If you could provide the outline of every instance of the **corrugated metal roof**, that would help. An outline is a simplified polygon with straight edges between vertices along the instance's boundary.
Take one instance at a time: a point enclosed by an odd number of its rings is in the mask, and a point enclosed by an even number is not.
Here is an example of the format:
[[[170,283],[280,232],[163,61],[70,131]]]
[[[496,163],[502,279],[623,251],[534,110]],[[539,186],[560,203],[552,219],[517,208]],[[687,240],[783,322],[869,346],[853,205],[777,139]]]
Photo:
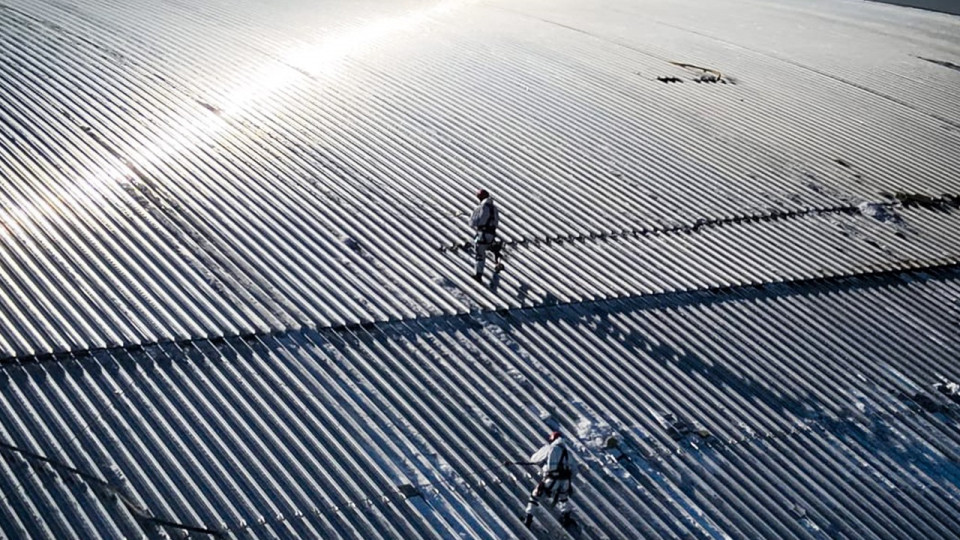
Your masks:
[[[959,506],[957,405],[931,387],[940,377],[958,381],[960,276],[955,269],[920,277],[903,275],[737,289],[723,293],[677,293],[656,297],[380,324],[349,329],[313,331],[67,355],[42,362],[6,365],[2,371],[3,440],[108,480],[156,517],[244,536],[523,537],[519,515],[532,480],[520,470],[499,465],[532,451],[551,426],[569,432],[582,467],[576,499],[585,537],[698,536],[953,538]],[[90,515],[100,519],[95,535],[119,536],[130,517],[106,497],[102,509],[87,510],[78,501],[58,512],[3,524],[6,535],[88,536]],[[4,449],[20,484],[4,492],[10,509],[43,507],[52,483],[70,482],[70,473],[29,470],[30,460]]]
[[[228,13],[199,8],[30,2],[3,9],[5,63],[2,91],[4,207],[2,328],[0,350],[6,356],[425,316],[666,290],[855,272],[858,268],[909,268],[951,261],[958,252],[954,216],[921,209],[906,213],[904,226],[937,238],[935,244],[891,237],[898,229],[834,215],[871,203],[893,207],[895,193],[956,196],[960,167],[955,72],[916,57],[943,57],[943,47],[960,48],[937,32],[957,30],[956,20],[914,12],[906,19],[929,26],[919,37],[888,21],[884,10],[862,10],[877,18],[872,27],[851,23],[849,6],[839,5],[831,22],[801,11],[829,36],[840,27],[871,54],[840,54],[819,46],[799,47],[800,38],[776,41],[770,32],[746,32],[719,12],[691,21],[663,3],[604,10],[555,9],[544,22],[536,8],[465,2],[354,8],[366,20],[319,32],[303,22],[285,35],[280,29],[305,8],[237,6]],[[469,257],[440,252],[470,238],[464,223],[474,185],[486,184],[502,204],[504,236],[524,246],[510,253],[519,272],[505,274],[496,292],[465,279]],[[564,240],[672,230],[744,219],[751,226],[686,235],[663,234],[653,253],[634,241],[565,245]],[[690,82],[695,74],[665,61],[674,58],[718,68],[735,84],[663,84],[655,77],[668,74]],[[752,6],[756,18],[790,33],[795,7]],[[739,252],[796,269],[764,271],[727,260]],[[830,256],[810,238],[842,238],[844,253]],[[625,280],[639,260],[661,270]],[[751,221],[770,215],[788,217],[772,226]],[[691,241],[714,251],[683,254]],[[330,13],[331,21],[351,21],[347,14]],[[594,269],[621,265],[611,276]],[[693,25],[689,32],[661,21]],[[875,77],[880,67],[898,76]],[[536,248],[559,238],[558,248]]]
[[[960,212],[960,101],[957,97],[960,18],[843,0],[608,2],[411,1],[384,3],[191,3],[14,0],[0,7],[0,449],[0,535],[62,538],[176,536],[214,531],[244,537],[523,537],[519,514],[533,481],[526,471],[499,464],[529,453],[557,426],[570,435],[584,470],[576,485],[581,537],[951,538],[958,527],[958,405],[931,385],[960,379]],[[467,215],[478,184],[492,191],[502,211],[508,270],[480,285],[470,279]],[[561,535],[555,521],[540,519],[533,535]]]

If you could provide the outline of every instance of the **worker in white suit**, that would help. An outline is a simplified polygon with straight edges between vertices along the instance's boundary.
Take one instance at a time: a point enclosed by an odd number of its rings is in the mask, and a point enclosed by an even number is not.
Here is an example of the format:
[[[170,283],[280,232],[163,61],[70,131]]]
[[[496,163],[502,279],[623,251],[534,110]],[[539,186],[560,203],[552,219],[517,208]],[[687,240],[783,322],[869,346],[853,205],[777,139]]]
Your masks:
[[[572,480],[575,473],[575,465],[564,443],[561,432],[555,431],[548,436],[548,443],[541,448],[531,456],[528,464],[540,465],[540,480],[532,492],[525,510],[524,523],[528,528],[532,523],[534,510],[541,500],[546,500],[555,505],[560,513],[560,522],[565,527],[571,526],[575,523],[571,516],[571,510],[569,498],[572,493]]]

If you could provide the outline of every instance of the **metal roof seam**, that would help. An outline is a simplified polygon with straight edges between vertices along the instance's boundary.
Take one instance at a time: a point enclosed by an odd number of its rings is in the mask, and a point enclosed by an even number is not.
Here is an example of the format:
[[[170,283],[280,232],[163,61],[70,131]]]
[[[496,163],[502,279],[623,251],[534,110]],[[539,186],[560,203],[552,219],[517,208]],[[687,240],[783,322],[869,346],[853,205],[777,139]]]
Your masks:
[[[808,285],[821,285],[827,283],[840,283],[849,280],[891,277],[905,274],[924,275],[935,272],[952,272],[957,266],[958,262],[949,258],[936,264],[915,269],[893,268],[869,269],[863,272],[821,277],[804,278],[760,284],[760,286],[777,285],[803,286]],[[21,354],[6,358],[0,358],[0,364],[57,361],[70,355],[101,351],[121,350],[133,346],[147,346],[155,344],[178,343],[230,337],[248,338],[262,335],[281,334],[300,329],[292,328],[262,332],[253,332],[229,336],[203,337],[161,341],[59,352],[47,352],[27,355]],[[744,284],[735,286],[722,285],[708,286],[700,289],[668,290],[646,294],[628,294],[613,298],[601,298],[590,300],[572,300],[561,302],[551,302],[506,309],[511,312],[522,312],[571,304],[595,303],[628,299],[646,299],[669,298],[690,293],[702,293],[731,292],[735,290],[747,291],[757,288],[756,284]],[[336,330],[346,330],[391,323],[395,321],[369,321],[314,327],[319,329],[328,328]],[[446,317],[462,317],[468,315],[460,313],[417,318],[416,320],[427,320]],[[490,308],[473,313],[487,313],[505,311],[501,308]]]
[[[699,218],[691,224],[654,227],[632,228],[604,231],[597,233],[578,233],[549,237],[525,236],[516,240],[508,239],[504,241],[505,246],[521,246],[529,244],[538,245],[542,244],[549,245],[561,243],[594,242],[616,241],[624,238],[697,232],[705,228],[711,228],[734,224],[764,222],[806,217],[810,215],[819,216],[834,214],[857,214],[861,212],[857,205],[840,205],[826,208],[810,208],[792,211],[777,211],[759,214],[730,215],[711,218]],[[470,241],[437,247],[440,252],[454,252],[468,249],[473,245]],[[876,204],[882,207],[894,208],[901,204],[896,202],[881,202]]]

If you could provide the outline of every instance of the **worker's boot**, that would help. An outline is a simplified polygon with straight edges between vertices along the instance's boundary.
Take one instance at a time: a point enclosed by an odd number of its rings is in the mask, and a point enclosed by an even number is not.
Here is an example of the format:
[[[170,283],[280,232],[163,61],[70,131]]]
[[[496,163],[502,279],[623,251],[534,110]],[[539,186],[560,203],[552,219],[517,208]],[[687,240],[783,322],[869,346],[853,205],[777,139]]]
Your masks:
[[[573,518],[569,512],[568,512],[561,515],[560,519],[560,523],[562,527],[567,528],[571,528],[575,526],[577,522]]]
[[[525,514],[523,521],[525,527],[530,528],[532,525],[533,518],[532,514]]]

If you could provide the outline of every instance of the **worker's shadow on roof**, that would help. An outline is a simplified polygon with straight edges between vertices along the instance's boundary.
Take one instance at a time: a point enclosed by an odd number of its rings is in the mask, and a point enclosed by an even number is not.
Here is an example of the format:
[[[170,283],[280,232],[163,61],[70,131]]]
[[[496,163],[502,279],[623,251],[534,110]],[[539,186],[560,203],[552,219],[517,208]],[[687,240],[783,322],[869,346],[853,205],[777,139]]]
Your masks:
[[[757,401],[777,412],[788,412],[799,417],[805,417],[820,407],[809,394],[801,397],[789,397],[798,393],[793,389],[781,387],[773,376],[766,380],[752,379],[744,374],[736,372],[729,367],[719,353],[710,362],[688,350],[682,350],[656,340],[652,332],[645,332],[642,325],[634,321],[627,325],[611,321],[611,313],[601,311],[593,314],[590,324],[594,327],[594,332],[615,340],[627,349],[638,353],[637,358],[650,358],[664,366],[672,366],[691,376],[691,381],[708,381],[719,391],[725,390],[736,394],[749,401]]]

